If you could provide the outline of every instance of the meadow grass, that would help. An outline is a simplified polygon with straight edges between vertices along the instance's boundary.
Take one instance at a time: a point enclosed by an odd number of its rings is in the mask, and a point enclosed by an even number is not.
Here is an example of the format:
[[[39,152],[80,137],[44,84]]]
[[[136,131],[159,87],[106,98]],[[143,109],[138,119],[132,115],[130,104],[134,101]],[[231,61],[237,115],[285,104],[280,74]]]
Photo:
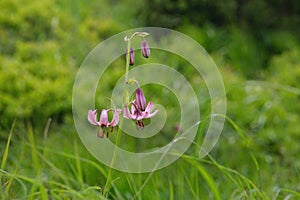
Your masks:
[[[260,166],[250,145],[245,135],[239,126],[227,116],[224,116],[229,124],[235,129],[241,140],[247,147],[245,154],[255,165],[256,176],[246,175],[236,169],[231,168],[225,165],[230,163],[220,164],[212,154],[202,159],[197,156],[197,149],[199,150],[199,141],[194,141],[192,146],[186,154],[169,166],[163,169],[149,173],[137,174],[124,173],[108,168],[96,160],[88,153],[80,142],[75,132],[71,131],[62,133],[67,140],[62,138],[62,134],[50,133],[47,138],[37,137],[31,126],[27,125],[27,138],[14,137],[17,133],[14,128],[17,122],[13,124],[7,138],[5,149],[2,156],[0,175],[1,181],[1,199],[123,199],[235,199],[295,199],[300,198],[300,193],[294,190],[285,188],[278,188],[274,193],[270,193],[268,188],[262,187],[260,175]],[[103,195],[103,189],[110,169],[112,175],[107,194]]]

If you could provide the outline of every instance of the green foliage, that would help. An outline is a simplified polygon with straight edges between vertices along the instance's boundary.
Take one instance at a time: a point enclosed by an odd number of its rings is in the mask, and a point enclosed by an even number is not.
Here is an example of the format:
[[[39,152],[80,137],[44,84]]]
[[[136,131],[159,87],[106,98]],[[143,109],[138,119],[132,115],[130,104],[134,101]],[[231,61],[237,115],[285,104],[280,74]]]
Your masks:
[[[178,0],[174,1],[168,0],[157,0],[149,2],[147,0],[142,8],[143,10],[142,14],[144,23],[149,26],[161,26],[175,28],[188,22],[200,26],[204,26],[207,22],[217,26],[224,27],[233,25],[237,25],[239,27],[243,27],[254,33],[259,33],[264,30],[272,28],[278,29],[283,27],[291,32],[293,30],[299,33],[299,30],[294,30],[295,27],[299,27],[299,15],[300,7],[296,0],[285,1],[279,0],[274,1],[271,3],[266,0],[242,1],[232,0],[226,1],[218,0],[212,1],[200,0],[192,0],[188,1],[184,0]]]
[[[269,65],[269,70],[271,75],[272,82],[279,84],[283,84],[284,85],[298,88],[300,83],[300,63],[299,58],[300,54],[300,50],[299,46],[297,47],[292,49],[283,53],[283,54],[276,56],[272,59]]]
[[[51,21],[55,15],[54,8],[54,2],[52,1],[37,2],[33,3],[30,1],[24,1],[21,3],[15,0],[9,1],[5,0],[0,2],[1,9],[0,20],[0,24],[1,30],[0,35],[1,53],[7,53],[11,54],[15,52],[17,43],[19,41],[43,41],[43,40],[55,37],[54,33],[54,25]],[[47,10],[47,12],[43,11]]]
[[[300,82],[299,75],[299,48],[295,48],[280,55],[273,57],[268,67],[268,72],[266,72],[264,81],[247,81],[234,76],[231,71],[225,70],[222,74],[226,81],[228,90],[227,94],[228,106],[228,115],[233,118],[236,123],[240,125],[247,134],[251,145],[259,159],[260,167],[263,171],[262,179],[263,187],[267,185],[264,180],[270,179],[283,187],[288,187],[287,182],[293,182],[292,188],[298,190],[299,188],[297,172],[300,166],[299,162],[296,158],[300,148],[297,144],[300,138],[298,128],[299,114],[300,108],[298,102],[300,93],[299,86]],[[238,142],[237,138],[230,134],[232,130],[226,126],[225,130],[228,143],[221,143],[219,152],[229,152],[233,151],[232,146],[239,149],[243,149],[243,145]],[[232,166],[237,167],[238,162],[243,162],[245,170],[250,172],[251,166],[248,159],[244,157],[243,153],[236,154],[235,159],[231,159]],[[267,178],[266,171],[269,171],[276,175]],[[287,171],[284,168],[288,166],[293,166],[293,168]],[[226,156],[222,158],[226,163]]]
[[[148,26],[159,26],[173,28],[186,31],[188,33],[192,32],[192,36],[198,41],[210,52],[219,49],[236,70],[240,71],[248,77],[255,78],[261,77],[260,73],[256,72],[256,70],[265,68],[270,60],[273,56],[299,44],[300,36],[299,28],[300,24],[300,7],[296,0],[287,1],[277,0],[271,3],[266,0],[243,1],[233,0],[226,1],[218,0],[213,1],[197,0],[188,1],[184,0],[178,0],[174,1],[168,0],[156,0],[154,1],[146,2],[141,13],[144,24]]]
[[[71,87],[73,72],[73,68],[64,56],[62,47],[60,46],[60,42],[65,36],[58,30],[63,28],[58,26],[58,17],[55,11],[54,2],[50,1],[42,2],[38,1],[34,3],[25,0],[22,4],[18,1],[1,1],[0,6],[3,10],[0,16],[1,36],[0,42],[1,46],[0,69],[0,109],[1,115],[6,117],[2,121],[2,126],[6,127],[10,125],[12,119],[19,118],[41,122],[52,116],[58,116],[70,110],[70,95],[66,95],[66,91],[71,91]]]
[[[16,57],[18,58],[14,60],[7,58],[1,58],[1,101],[1,113],[10,119],[17,117],[25,118],[40,119],[68,110],[70,106],[70,96],[66,96],[66,91],[71,89],[71,71],[60,62],[56,60],[58,45],[52,42],[37,43],[23,43],[19,42],[17,46]]]

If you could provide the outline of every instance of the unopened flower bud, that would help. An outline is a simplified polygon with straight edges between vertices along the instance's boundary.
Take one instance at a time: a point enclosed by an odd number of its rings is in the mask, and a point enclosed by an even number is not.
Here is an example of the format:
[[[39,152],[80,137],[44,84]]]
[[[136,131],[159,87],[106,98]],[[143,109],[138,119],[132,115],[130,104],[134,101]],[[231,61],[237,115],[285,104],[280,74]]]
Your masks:
[[[134,51],[132,47],[130,49],[130,56],[129,61],[129,65],[134,65]],[[126,49],[126,51],[126,58],[127,60],[127,56],[128,54]]]
[[[147,42],[144,40],[143,40],[141,44],[141,48],[142,54],[145,58],[148,58],[150,55],[150,49]]]

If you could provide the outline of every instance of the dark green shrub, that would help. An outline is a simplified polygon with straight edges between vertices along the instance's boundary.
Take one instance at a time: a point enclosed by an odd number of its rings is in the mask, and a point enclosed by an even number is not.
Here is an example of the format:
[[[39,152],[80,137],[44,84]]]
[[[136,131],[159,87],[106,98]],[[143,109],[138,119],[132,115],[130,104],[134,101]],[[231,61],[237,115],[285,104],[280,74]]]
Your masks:
[[[13,119],[18,118],[26,121],[39,122],[42,127],[49,117],[55,117],[62,118],[65,113],[70,113],[71,109],[71,99],[72,83],[74,72],[74,64],[66,56],[66,52],[63,48],[62,42],[65,38],[61,25],[69,21],[61,18],[55,10],[55,5],[54,1],[22,1],[24,2],[5,0],[0,2],[1,11],[0,18],[0,49],[1,53],[0,60],[0,104],[1,126],[5,128],[10,126]]]

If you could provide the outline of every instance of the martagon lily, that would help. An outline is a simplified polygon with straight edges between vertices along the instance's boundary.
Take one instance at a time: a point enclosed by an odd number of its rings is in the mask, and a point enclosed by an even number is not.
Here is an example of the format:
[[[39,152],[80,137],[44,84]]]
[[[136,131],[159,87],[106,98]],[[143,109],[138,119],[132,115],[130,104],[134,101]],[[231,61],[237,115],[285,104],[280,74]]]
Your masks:
[[[103,138],[105,133],[107,138],[110,132],[112,132],[114,127],[118,125],[119,121],[119,110],[104,109],[103,108],[101,112],[99,121],[97,120],[97,116],[98,110],[97,109],[93,110],[89,110],[88,113],[88,121],[93,125],[98,126],[102,129],[98,131],[98,137]],[[112,111],[113,113],[113,117],[111,121],[109,123],[108,118],[108,112],[109,112]],[[111,130],[106,130],[107,128],[105,127],[109,127],[110,129]]]
[[[154,110],[156,111],[152,112],[152,108],[153,106],[151,101],[149,101],[147,107],[146,104],[146,100],[143,92],[138,83],[136,82],[138,86],[135,93],[136,95],[136,99],[131,102],[131,113],[130,111],[127,104],[124,108],[124,116],[125,118],[135,120],[137,128],[138,129],[142,129],[144,128],[144,124],[143,119],[151,118],[157,114],[159,110]]]

